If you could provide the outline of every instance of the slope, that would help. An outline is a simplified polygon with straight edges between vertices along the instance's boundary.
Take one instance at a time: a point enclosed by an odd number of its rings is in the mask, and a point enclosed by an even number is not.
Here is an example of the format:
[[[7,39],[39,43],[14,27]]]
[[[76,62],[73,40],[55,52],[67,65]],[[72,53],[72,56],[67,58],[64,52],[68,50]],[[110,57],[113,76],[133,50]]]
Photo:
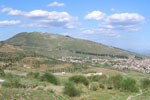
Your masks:
[[[43,55],[56,58],[56,57],[67,56],[116,56],[114,55],[125,56],[130,57],[136,55],[135,53],[130,52],[117,48],[113,48],[115,47],[108,46],[98,43],[86,40],[78,39],[67,36],[60,35],[56,34],[52,34],[36,32],[26,33],[28,32],[22,32],[24,33],[20,33],[13,37],[7,40],[6,39],[6,44],[7,43],[14,46],[25,49],[26,50],[34,51]]]

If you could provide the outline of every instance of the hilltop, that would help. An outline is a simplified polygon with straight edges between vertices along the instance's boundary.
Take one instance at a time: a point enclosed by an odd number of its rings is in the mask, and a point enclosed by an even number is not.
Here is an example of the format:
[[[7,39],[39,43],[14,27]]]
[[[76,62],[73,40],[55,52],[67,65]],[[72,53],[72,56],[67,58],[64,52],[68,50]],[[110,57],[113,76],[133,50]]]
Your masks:
[[[7,40],[5,42],[16,47],[18,47],[26,50],[33,51],[42,55],[55,58],[65,56],[76,56],[85,57],[89,56],[98,57],[106,57],[104,56],[111,57],[132,57],[136,55],[138,54],[134,53],[128,51],[113,47],[104,45],[99,43],[93,42],[88,40],[84,40],[70,37],[71,36],[66,36],[55,34],[44,33],[38,32],[33,32],[29,33],[25,32],[22,32]]]

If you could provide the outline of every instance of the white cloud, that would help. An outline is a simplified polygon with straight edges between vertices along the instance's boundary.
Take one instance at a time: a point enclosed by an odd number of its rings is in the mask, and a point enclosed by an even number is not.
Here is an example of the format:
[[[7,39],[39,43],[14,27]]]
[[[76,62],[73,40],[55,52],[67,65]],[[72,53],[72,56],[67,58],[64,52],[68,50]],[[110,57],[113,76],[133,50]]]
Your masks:
[[[66,4],[62,3],[54,2],[47,5],[49,7],[62,7]]]
[[[88,34],[92,34],[97,33],[97,31],[89,29],[86,29],[84,30],[80,33]]]
[[[22,24],[24,25],[20,25],[20,27],[28,27],[33,28],[31,27],[36,28],[34,27],[39,28],[47,28],[47,26],[46,25],[36,24]]]
[[[78,25],[76,25],[78,18],[76,17],[74,17],[70,15],[66,12],[62,12],[52,11],[51,12],[43,10],[33,10],[29,12],[25,12],[20,10],[15,10],[11,8],[4,8],[0,11],[4,13],[5,12],[6,12],[9,14],[7,15],[14,16],[21,18],[24,18],[30,20],[32,20],[34,24],[31,25],[31,24],[27,26],[32,26],[32,27],[37,25],[37,27],[55,27],[70,28],[68,29],[74,28]]]
[[[93,11],[89,13],[85,16],[86,21],[87,20],[102,20],[104,18],[106,14],[100,11]]]
[[[64,27],[64,28],[71,29],[78,28],[76,27],[80,26],[80,23],[67,23]]]
[[[80,32],[83,34],[97,34],[99,37],[99,35],[102,36],[114,38],[119,38],[120,36],[121,35],[115,32],[116,31],[109,29],[105,29],[102,28],[98,29],[85,29]]]
[[[13,20],[9,21],[7,20],[3,20],[5,21],[0,21],[0,27],[10,26],[15,25],[20,23],[20,21],[18,20]]]
[[[113,8],[109,9],[112,11],[115,11],[115,9]]]
[[[122,13],[118,14],[114,14],[110,16],[107,17],[104,21],[105,22],[103,22],[98,26],[102,28],[113,29],[126,30],[133,31],[137,31],[141,29],[142,28],[138,28],[137,26],[144,23],[145,22],[145,18],[142,16],[136,13]]]

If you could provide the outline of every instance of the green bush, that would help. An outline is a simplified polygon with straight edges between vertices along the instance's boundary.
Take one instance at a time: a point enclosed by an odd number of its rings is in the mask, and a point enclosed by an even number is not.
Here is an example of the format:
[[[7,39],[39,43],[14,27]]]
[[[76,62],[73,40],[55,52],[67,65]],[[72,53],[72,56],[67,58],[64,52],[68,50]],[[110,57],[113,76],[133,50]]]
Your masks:
[[[135,79],[129,77],[127,78],[122,81],[122,84],[121,88],[123,91],[134,92],[138,92],[139,90],[139,88],[138,87]]]
[[[89,83],[88,79],[84,76],[80,75],[73,75],[75,76],[71,76],[69,79],[69,81],[71,81],[77,83],[83,83],[84,85],[88,85]]]
[[[52,74],[53,73],[45,72],[40,78],[41,81],[46,81],[52,83],[56,85],[59,85],[60,83],[57,77]]]
[[[3,71],[2,66],[0,66],[0,72],[4,72],[4,69]]]
[[[0,77],[5,77],[5,73],[4,72],[0,72]]]
[[[122,86],[122,81],[124,80],[122,75],[118,74],[120,75],[116,75],[109,78],[109,82],[112,86],[113,87],[117,89],[120,89]]]
[[[65,92],[63,93],[71,97],[79,96],[81,92],[75,87],[74,83],[69,81],[70,82],[66,82],[64,88],[63,92]]]
[[[105,87],[106,86],[102,83],[99,83],[99,88],[100,88],[104,89]]]
[[[106,83],[107,79],[107,76],[105,75],[96,75],[88,77],[91,81],[98,81],[102,83]]]
[[[51,89],[48,89],[47,92],[49,93],[53,93],[54,95],[55,91]]]
[[[31,72],[27,73],[27,78],[34,79],[35,79],[39,78],[40,74],[39,72]]]
[[[89,84],[89,89],[94,90],[92,91],[96,91],[99,87],[99,83],[97,82],[93,82]]]
[[[123,91],[134,92],[138,92],[139,90],[139,88],[138,87],[135,79],[129,77],[125,78],[121,75],[117,75],[110,77],[108,83],[109,81],[109,87],[113,87],[117,89],[119,89]]]
[[[13,79],[9,79],[9,80],[2,83],[3,88],[4,87],[13,88],[18,88],[19,86],[19,79],[15,78],[11,78]]]
[[[149,89],[150,87],[150,80],[148,79],[143,79],[141,82],[142,88],[147,89]]]

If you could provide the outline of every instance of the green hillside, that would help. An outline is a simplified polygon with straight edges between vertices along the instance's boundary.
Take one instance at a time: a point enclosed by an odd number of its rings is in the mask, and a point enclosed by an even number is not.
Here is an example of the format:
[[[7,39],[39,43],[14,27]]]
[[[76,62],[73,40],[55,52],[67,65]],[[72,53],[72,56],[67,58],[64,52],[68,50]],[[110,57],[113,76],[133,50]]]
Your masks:
[[[36,32],[26,33],[28,32],[22,32],[24,33],[20,33],[13,37],[7,40],[6,43],[7,43],[14,46],[25,49],[26,50],[34,51],[43,55],[51,57],[71,56],[120,56],[125,56],[130,57],[135,55],[137,54],[133,53],[127,51],[112,47],[108,46],[98,43],[86,40],[78,39],[67,36],[60,35],[56,34],[52,34]]]
[[[42,71],[59,72],[64,71],[69,72],[80,71],[87,68],[88,67],[81,64],[76,64],[64,62],[59,61],[50,57],[48,57],[38,54],[34,52],[28,51],[22,49],[16,48],[13,46],[7,44],[3,42],[0,42],[0,72],[4,70],[19,71],[19,72],[26,71],[24,72],[35,71]]]

